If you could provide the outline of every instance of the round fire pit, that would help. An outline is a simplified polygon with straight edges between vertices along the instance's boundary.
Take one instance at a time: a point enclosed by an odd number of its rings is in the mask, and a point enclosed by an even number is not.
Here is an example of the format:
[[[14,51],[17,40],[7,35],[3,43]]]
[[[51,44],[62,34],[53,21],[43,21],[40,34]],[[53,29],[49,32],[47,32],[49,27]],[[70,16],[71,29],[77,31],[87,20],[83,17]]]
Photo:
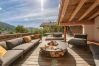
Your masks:
[[[42,45],[40,48],[40,54],[45,55],[49,57],[59,57],[64,56],[65,52],[67,51],[67,47],[65,43],[60,41],[50,41],[48,42],[47,41],[43,42]],[[43,43],[47,43],[45,44],[43,44]]]

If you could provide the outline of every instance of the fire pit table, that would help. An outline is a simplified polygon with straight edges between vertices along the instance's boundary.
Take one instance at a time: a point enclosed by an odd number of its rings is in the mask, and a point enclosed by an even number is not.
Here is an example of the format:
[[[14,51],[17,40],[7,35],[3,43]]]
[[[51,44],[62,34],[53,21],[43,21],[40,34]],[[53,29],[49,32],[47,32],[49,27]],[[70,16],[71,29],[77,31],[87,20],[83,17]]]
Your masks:
[[[52,41],[46,41],[42,42],[41,46],[40,47],[40,54],[45,55],[51,57],[59,57],[64,56],[64,55],[67,50],[67,46],[65,42],[59,41],[54,41],[56,40]]]

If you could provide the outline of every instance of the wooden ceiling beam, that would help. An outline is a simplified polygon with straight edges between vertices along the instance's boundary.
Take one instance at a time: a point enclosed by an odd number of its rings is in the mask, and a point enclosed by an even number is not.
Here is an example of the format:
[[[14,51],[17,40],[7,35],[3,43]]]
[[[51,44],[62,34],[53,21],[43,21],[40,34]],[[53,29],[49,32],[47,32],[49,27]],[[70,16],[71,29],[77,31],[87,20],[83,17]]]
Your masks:
[[[99,15],[99,11],[98,11],[89,18],[87,19],[90,20],[94,18]]]
[[[87,10],[79,19],[79,21],[83,19],[84,17],[85,19],[85,15],[86,17],[98,4],[99,6],[99,0],[96,0],[88,10],[87,8]]]
[[[82,21],[84,22],[80,21],[82,22],[66,22],[60,23],[60,26],[71,26],[84,25],[90,25],[94,24],[94,21]]]
[[[80,2],[72,14],[69,20],[69,21],[73,21],[72,20],[81,8],[87,0],[81,0]]]
[[[60,16],[60,21],[58,22],[60,22],[64,19],[65,15],[69,2],[69,0],[65,0],[63,4],[63,7],[62,12]]]

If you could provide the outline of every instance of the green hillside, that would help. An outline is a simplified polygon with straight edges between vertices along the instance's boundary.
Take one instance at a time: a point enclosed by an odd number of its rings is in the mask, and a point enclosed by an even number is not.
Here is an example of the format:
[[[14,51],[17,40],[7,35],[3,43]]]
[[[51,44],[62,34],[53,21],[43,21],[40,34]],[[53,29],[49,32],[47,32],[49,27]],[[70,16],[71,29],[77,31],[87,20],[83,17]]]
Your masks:
[[[13,26],[9,24],[1,22],[0,23],[0,32],[4,31],[11,32],[15,30],[15,26]]]

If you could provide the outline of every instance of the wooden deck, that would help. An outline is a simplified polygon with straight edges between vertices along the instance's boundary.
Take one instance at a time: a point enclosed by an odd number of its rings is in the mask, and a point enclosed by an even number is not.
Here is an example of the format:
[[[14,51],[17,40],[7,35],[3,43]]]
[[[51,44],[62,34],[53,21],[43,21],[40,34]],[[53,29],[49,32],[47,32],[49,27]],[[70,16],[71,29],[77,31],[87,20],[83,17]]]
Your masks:
[[[84,48],[78,47],[74,47],[70,45],[67,49],[68,49],[68,51],[65,55],[64,57],[58,58],[50,58],[42,56],[39,55],[39,53],[40,47],[39,49],[40,45],[40,43],[35,49],[31,49],[30,52],[29,52],[26,54],[25,54],[23,59],[21,58],[17,60],[12,64],[9,66],[95,66],[92,55],[89,50]],[[64,44],[66,44],[65,42]]]

